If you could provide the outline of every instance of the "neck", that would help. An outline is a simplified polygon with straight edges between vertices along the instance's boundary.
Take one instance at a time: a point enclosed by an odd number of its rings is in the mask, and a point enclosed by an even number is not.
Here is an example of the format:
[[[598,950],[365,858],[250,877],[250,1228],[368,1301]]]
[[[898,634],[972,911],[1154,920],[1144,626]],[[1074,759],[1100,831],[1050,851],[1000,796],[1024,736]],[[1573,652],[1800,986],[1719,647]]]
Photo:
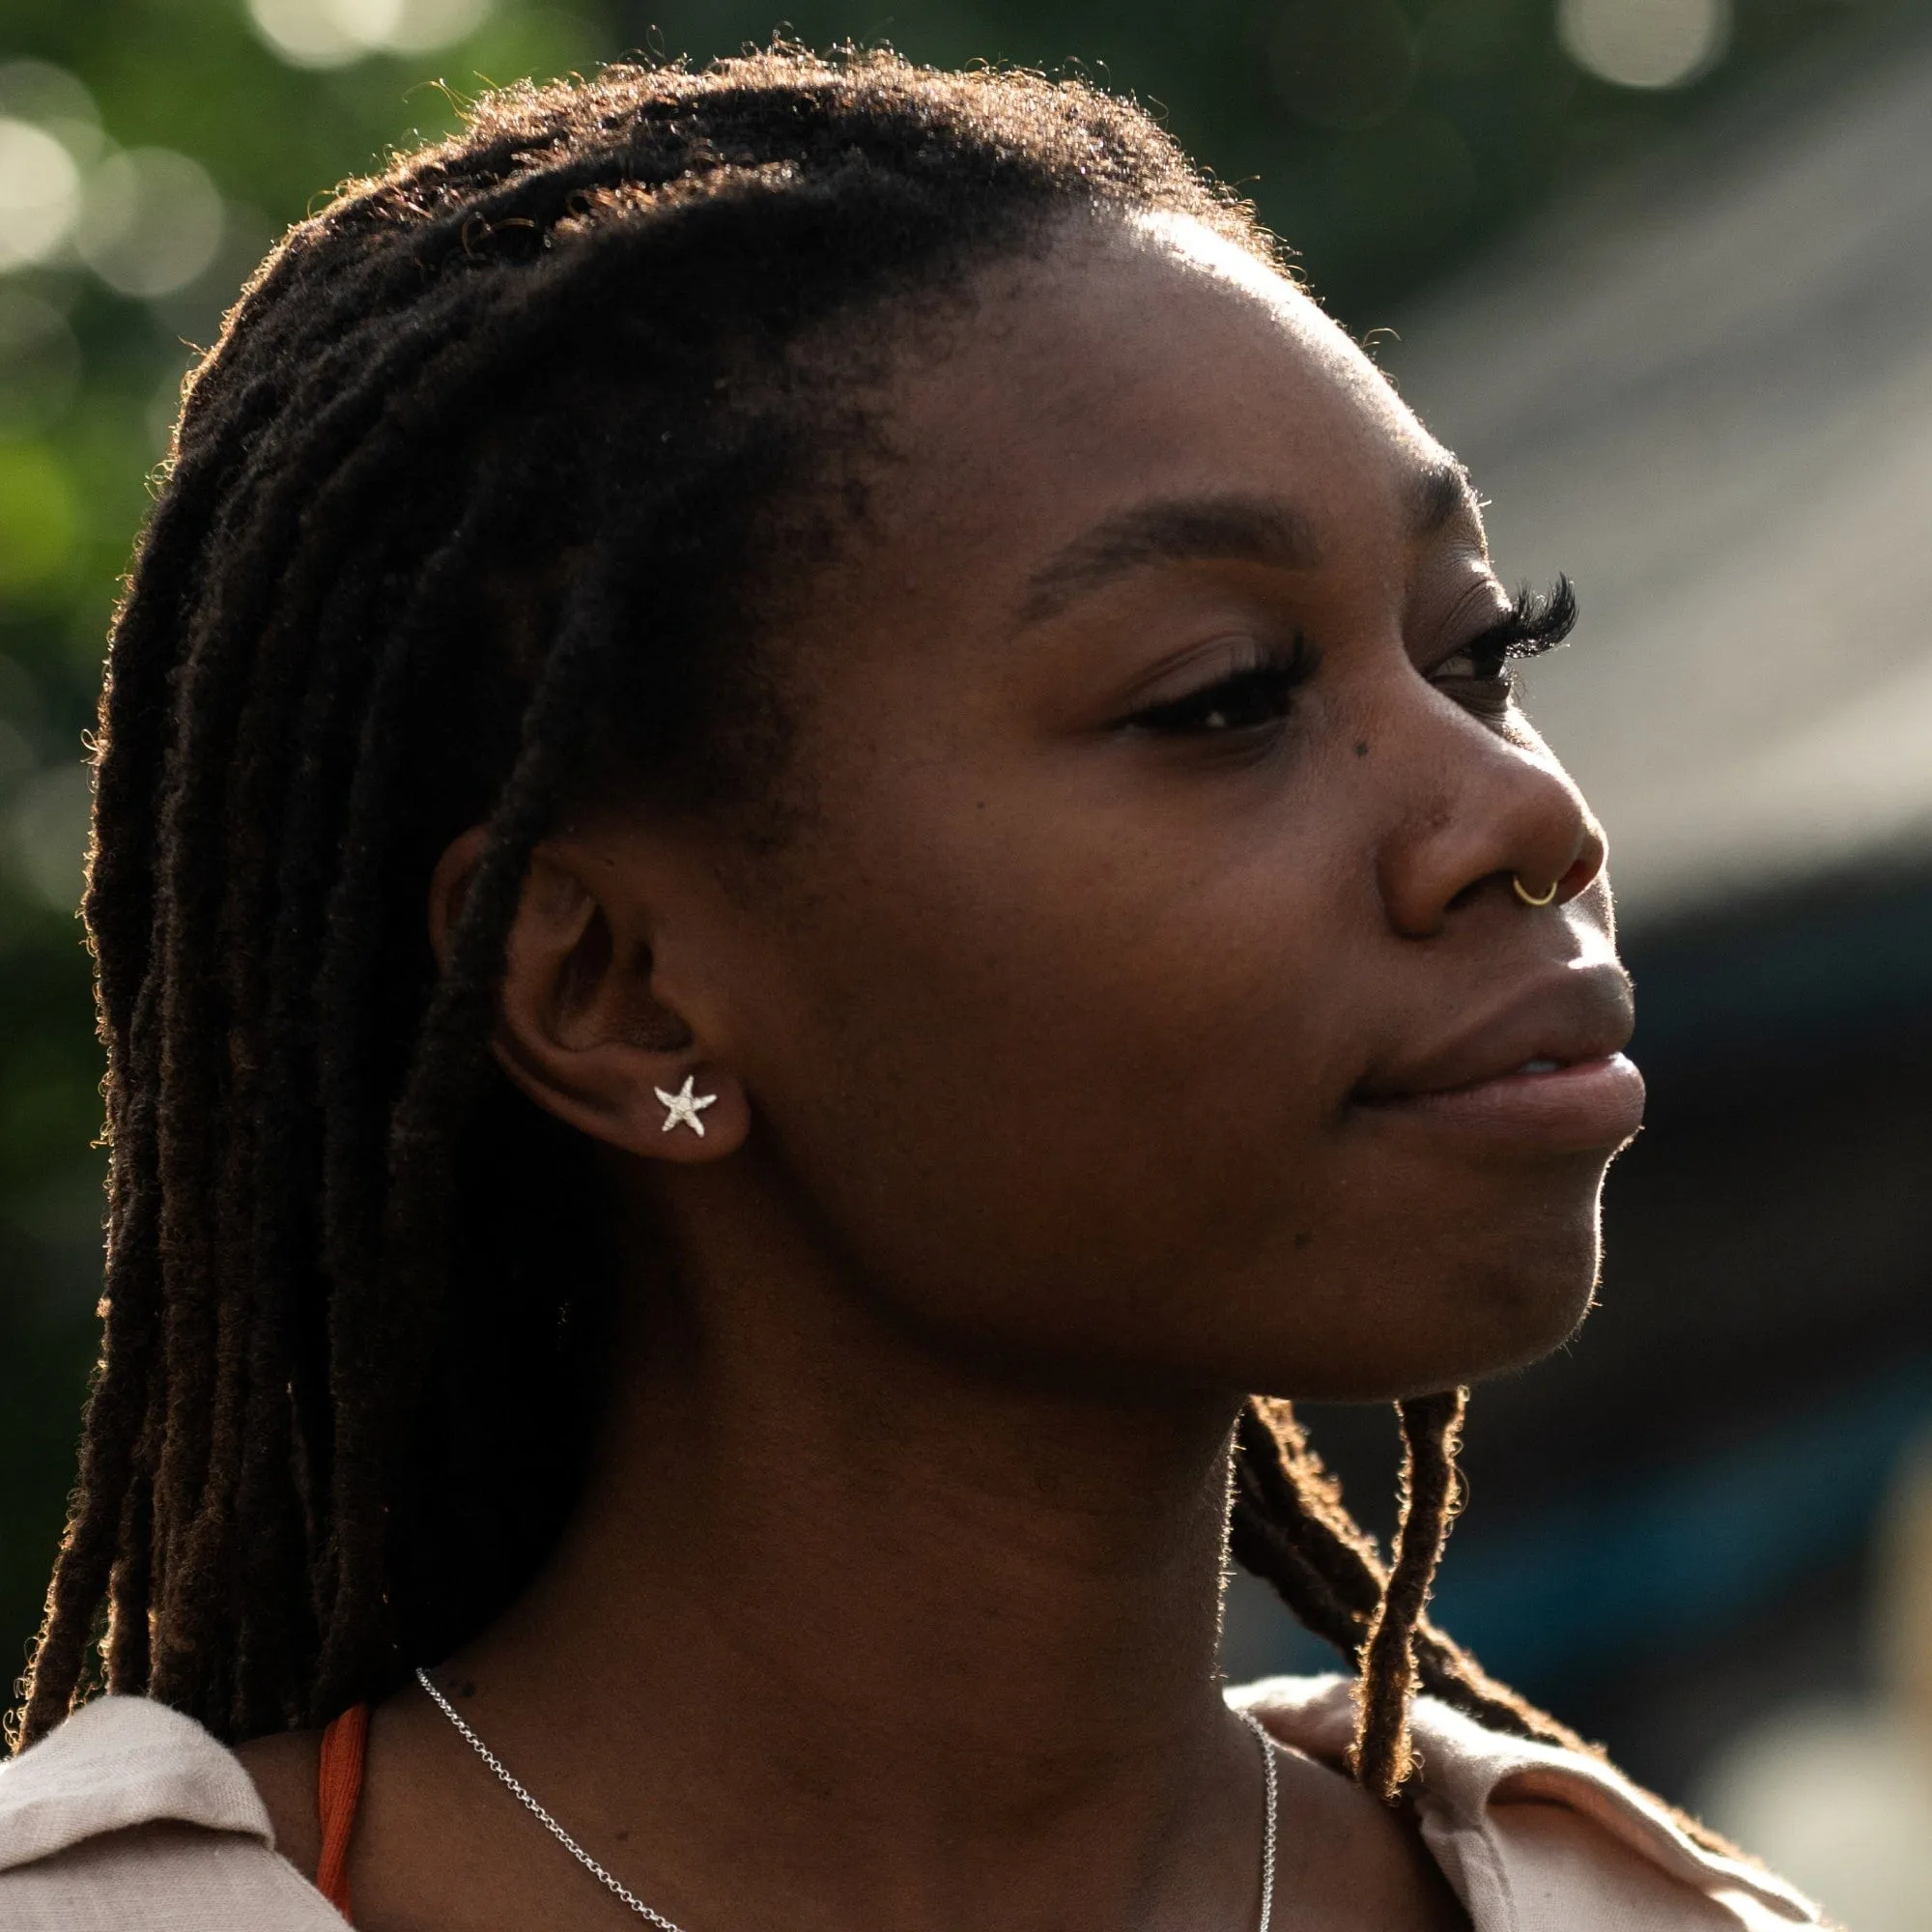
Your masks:
[[[679,1291],[633,1297],[654,1313],[626,1341],[602,1464],[563,1547],[528,1597],[457,1662],[479,1696],[471,1711],[532,1767],[580,1786],[578,1805],[616,1804],[591,1790],[602,1765],[611,1793],[651,1787],[650,1810],[701,1873],[719,1817],[758,1816],[760,1858],[774,1870],[813,1843],[929,1845],[942,1865],[984,1866],[1062,1836],[1118,1833],[1123,1885],[1151,1885],[1160,1847],[1196,1829],[1204,1793],[1257,1776],[1231,1734],[1215,1673],[1231,1400],[1086,1385],[1037,1370],[1016,1372],[923,1336],[853,1292],[778,1223],[738,1202],[688,1254]],[[1117,1897],[1095,1922],[1122,1922]]]

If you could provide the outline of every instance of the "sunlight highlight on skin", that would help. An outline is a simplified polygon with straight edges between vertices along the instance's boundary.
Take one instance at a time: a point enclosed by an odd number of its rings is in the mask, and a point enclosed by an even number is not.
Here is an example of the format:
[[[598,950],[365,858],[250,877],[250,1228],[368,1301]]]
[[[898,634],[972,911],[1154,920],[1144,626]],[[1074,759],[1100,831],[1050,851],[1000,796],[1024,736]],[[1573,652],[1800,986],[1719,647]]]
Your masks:
[[[1151,250],[1236,290],[1265,307],[1296,341],[1354,395],[1378,402],[1390,425],[1428,459],[1448,462],[1450,458],[1397,394],[1388,380],[1360,348],[1288,273],[1194,217],[1169,211],[1134,211],[1122,223],[1128,235]]]

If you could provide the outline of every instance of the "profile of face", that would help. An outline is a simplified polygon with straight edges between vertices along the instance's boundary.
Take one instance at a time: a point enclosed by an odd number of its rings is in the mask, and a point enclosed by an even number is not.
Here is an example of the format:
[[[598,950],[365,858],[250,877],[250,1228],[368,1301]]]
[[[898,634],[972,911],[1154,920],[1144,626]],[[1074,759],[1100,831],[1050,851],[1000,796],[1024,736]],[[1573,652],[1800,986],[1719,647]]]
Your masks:
[[[537,1100],[610,1145],[673,1235],[724,1224],[774,1230],[852,1305],[963,1357],[1108,1383],[1361,1400],[1436,1389],[1537,1357],[1579,1321],[1596,1277],[1602,1178],[1642,1111],[1599,829],[1575,787],[1510,699],[1503,647],[1519,633],[1463,475],[1350,341],[1290,281],[1191,222],[1082,226],[979,275],[969,318],[897,358],[864,464],[867,512],[787,612],[769,648],[786,712],[781,839],[748,843],[729,822],[592,814],[545,845],[512,940],[498,1057]],[[690,1075],[714,1099],[696,1133],[657,1098]]]

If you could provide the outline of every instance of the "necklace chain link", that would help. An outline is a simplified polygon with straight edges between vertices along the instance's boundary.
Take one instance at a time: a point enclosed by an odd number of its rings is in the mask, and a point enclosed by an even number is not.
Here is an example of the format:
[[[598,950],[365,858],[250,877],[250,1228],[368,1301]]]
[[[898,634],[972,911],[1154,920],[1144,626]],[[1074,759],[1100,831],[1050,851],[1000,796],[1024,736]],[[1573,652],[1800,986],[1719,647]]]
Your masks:
[[[506,1767],[431,1680],[425,1669],[416,1669],[416,1681],[501,1783],[566,1850],[586,1870],[630,1910],[664,1932],[684,1932],[676,1923],[645,1903],[585,1850]],[[1262,1895],[1258,1932],[1270,1932],[1277,1845],[1278,1776],[1275,1751],[1265,1730],[1250,1712],[1238,1710],[1236,1714],[1256,1738],[1263,1756],[1265,1786],[1265,1815],[1261,1872]]]
[[[1262,1894],[1258,1932],[1270,1932],[1276,1861],[1278,1810],[1278,1762],[1273,1743],[1261,1721],[1250,1712],[1241,1709],[1236,1714],[1255,1738],[1263,1758],[1265,1791],[1264,1827],[1262,1864]]]

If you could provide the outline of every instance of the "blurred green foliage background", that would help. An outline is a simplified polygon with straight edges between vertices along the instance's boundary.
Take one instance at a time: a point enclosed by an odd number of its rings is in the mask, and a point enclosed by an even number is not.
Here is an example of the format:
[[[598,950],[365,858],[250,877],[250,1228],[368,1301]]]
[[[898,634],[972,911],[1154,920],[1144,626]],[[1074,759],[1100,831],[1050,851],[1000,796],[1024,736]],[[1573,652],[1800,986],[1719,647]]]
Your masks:
[[[1152,0],[807,0],[781,17],[768,0],[572,0],[568,8],[513,0],[8,0],[0,16],[0,1656],[10,1676],[31,1634],[60,1522],[93,1345],[102,1163],[88,965],[75,918],[88,796],[83,754],[111,609],[164,451],[182,378],[251,268],[284,226],[391,147],[451,128],[463,98],[486,84],[583,70],[629,51],[701,61],[784,30],[812,44],[887,41],[917,58],[951,64],[980,58],[1083,71],[1159,106],[1181,142],[1256,198],[1334,311],[1360,332],[1394,321],[1422,285],[1479,257],[1484,242],[1559,194],[1586,197],[1589,179],[1759,77],[1909,10],[1902,0],[1191,0],[1183,7]]]

